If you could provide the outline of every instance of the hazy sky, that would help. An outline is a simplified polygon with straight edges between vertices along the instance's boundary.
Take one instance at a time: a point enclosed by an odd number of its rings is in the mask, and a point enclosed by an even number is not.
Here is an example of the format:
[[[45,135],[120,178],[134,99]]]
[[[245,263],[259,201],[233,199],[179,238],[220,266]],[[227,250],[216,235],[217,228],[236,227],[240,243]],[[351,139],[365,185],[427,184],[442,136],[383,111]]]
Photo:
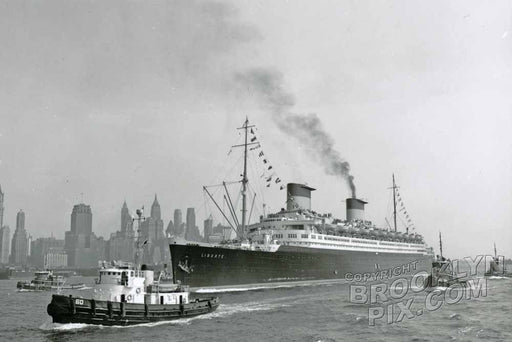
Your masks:
[[[224,180],[222,170],[233,161],[236,151],[227,156],[230,146],[240,141],[237,130],[246,116],[258,127],[257,135],[275,171],[283,181],[305,182],[314,187],[313,209],[345,218],[343,200],[351,194],[344,179],[325,173],[325,159],[305,144],[313,142],[304,134],[289,134],[290,118],[316,114],[339,155],[350,164],[359,197],[368,199],[367,217],[382,227],[388,214],[391,173],[395,173],[400,191],[415,226],[437,250],[437,233],[442,230],[445,254],[455,257],[491,252],[494,240],[502,253],[512,256],[512,2],[508,1],[405,1],[251,1],[221,2],[199,1],[0,1],[0,183],[5,194],[5,223],[14,228],[17,210],[26,211],[26,229],[35,238],[52,234],[61,239],[69,228],[71,208],[82,199],[93,208],[93,232],[106,237],[120,227],[120,208],[125,199],[130,209],[150,205],[157,192],[166,226],[175,208],[197,207],[199,227],[206,214],[202,186]],[[284,205],[285,193],[272,186],[264,196],[268,207],[277,210]],[[231,179],[236,179],[240,170],[234,168]],[[259,179],[250,180],[256,188]]]

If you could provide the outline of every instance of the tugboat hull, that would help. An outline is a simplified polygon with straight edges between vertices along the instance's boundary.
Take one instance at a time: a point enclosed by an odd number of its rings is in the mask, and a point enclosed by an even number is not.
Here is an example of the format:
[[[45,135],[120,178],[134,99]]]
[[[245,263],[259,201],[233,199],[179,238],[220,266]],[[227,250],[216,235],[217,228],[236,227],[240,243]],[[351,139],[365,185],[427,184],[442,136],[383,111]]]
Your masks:
[[[104,301],[80,298],[69,296],[57,295],[53,295],[51,303],[47,306],[47,312],[52,318],[54,323],[78,323],[93,324],[111,326],[122,326],[172,320],[191,317],[215,311],[219,304],[218,297],[197,300],[186,304],[141,304],[118,302]]]

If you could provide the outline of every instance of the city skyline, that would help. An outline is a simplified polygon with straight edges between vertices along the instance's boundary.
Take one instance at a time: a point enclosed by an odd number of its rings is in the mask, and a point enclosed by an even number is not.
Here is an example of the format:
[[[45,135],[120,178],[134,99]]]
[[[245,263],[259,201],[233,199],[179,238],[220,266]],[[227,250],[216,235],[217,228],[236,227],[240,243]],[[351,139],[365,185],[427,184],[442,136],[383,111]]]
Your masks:
[[[170,259],[167,236],[174,234],[174,221],[170,220],[165,232],[164,223],[161,217],[161,209],[155,193],[149,216],[145,216],[142,211],[142,219],[135,232],[134,225],[136,217],[131,214],[126,201],[122,203],[119,220],[119,230],[110,234],[110,237],[97,236],[94,230],[93,210],[90,205],[83,203],[75,204],[71,211],[69,229],[65,233],[64,239],[59,239],[52,235],[34,238],[25,228],[25,213],[22,209],[17,213],[16,222],[16,228],[11,240],[9,226],[5,225],[0,230],[0,264],[7,264],[19,267],[56,268],[64,267],[79,268],[95,268],[99,260],[121,260],[131,262],[135,261],[135,244],[144,242],[144,252],[140,261],[149,264],[169,263]],[[183,238],[193,241],[203,241],[203,237],[195,223],[195,208],[187,208],[187,222],[181,223],[181,209],[174,209],[174,216],[183,232],[177,233]],[[206,238],[214,233],[210,230]]]

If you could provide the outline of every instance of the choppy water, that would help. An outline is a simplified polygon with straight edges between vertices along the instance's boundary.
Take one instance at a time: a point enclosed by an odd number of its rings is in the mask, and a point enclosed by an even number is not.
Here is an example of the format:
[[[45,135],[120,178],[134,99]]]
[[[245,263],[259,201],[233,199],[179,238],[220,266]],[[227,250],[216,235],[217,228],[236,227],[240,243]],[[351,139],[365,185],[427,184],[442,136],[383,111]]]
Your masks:
[[[349,298],[349,283],[337,283],[245,289],[235,288],[220,291],[202,288],[203,295],[209,295],[213,292],[220,297],[221,305],[216,312],[195,318],[130,327],[107,327],[71,324],[65,325],[53,324],[45,309],[50,300],[51,292],[16,292],[16,280],[0,280],[0,341],[7,341],[225,341],[426,341],[512,341],[512,280],[495,278],[487,281],[487,295],[449,305],[445,302],[438,311],[426,312],[420,316],[393,324],[387,324],[385,317],[373,326],[369,326],[368,317],[369,305],[350,303]],[[423,308],[428,292],[408,293],[405,298],[414,298],[414,308]]]

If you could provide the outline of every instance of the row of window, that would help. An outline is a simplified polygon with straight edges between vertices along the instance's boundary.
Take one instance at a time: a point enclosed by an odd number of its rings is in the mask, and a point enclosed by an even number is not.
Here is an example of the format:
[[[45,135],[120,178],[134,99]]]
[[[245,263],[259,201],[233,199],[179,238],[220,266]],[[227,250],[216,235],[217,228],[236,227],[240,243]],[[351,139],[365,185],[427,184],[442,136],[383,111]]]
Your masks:
[[[399,248],[391,249],[380,249],[379,247],[373,246],[363,246],[355,245],[357,246],[352,245],[340,244],[318,243],[316,243],[323,246],[340,247],[352,248],[381,250],[382,251],[404,251],[404,249],[397,249]],[[412,250],[409,252],[425,252],[422,250]],[[310,245],[314,245],[315,243],[306,243],[304,244]]]
[[[326,240],[333,241],[349,242],[351,241],[347,238],[333,237],[327,236],[323,237],[321,236],[311,235],[311,239]],[[378,241],[365,241],[353,240],[353,243],[362,244],[379,245]],[[387,242],[380,242],[381,245],[391,246],[402,247],[399,244]],[[274,239],[279,239],[283,238],[283,234],[274,234]],[[287,234],[288,239],[289,238],[297,238],[297,234]],[[301,234],[301,238],[309,238],[308,234]],[[403,245],[401,245],[404,247],[407,247]]]

